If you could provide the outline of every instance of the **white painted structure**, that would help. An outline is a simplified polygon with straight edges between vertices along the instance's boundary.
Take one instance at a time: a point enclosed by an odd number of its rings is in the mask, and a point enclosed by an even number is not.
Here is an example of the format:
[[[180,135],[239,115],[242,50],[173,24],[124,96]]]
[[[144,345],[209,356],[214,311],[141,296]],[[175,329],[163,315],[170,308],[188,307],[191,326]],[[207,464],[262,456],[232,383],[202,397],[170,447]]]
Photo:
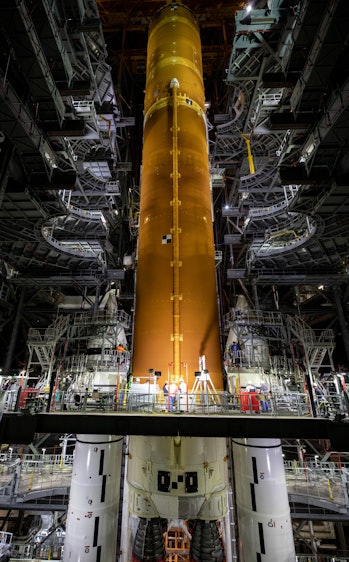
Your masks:
[[[76,441],[75,454],[67,519],[63,562],[114,562],[116,548],[121,465],[123,438],[112,435],[91,435],[79,434]]]
[[[277,439],[259,439],[235,438],[233,442],[233,452],[237,507],[239,530],[241,562],[250,562],[254,560],[262,562],[295,562],[296,558],[295,553],[291,519],[282,454],[281,441]]]

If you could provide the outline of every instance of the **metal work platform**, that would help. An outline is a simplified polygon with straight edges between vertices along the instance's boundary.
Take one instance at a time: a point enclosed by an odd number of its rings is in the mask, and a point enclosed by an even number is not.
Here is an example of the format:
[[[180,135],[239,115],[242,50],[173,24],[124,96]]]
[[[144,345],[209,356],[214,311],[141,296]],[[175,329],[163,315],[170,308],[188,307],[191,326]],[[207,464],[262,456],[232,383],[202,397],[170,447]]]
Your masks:
[[[12,451],[0,454],[2,469],[0,476],[0,509],[16,509],[21,508],[35,510],[50,510],[65,511],[68,502],[74,455],[62,454],[48,454],[44,448],[41,453],[33,454],[19,454]],[[340,462],[325,462],[311,461],[301,462],[294,460],[284,461],[284,466],[287,482],[292,516],[301,519],[306,519],[311,514],[312,519],[340,520],[348,518],[349,500],[347,489],[349,478],[349,464]]]
[[[156,414],[152,415],[120,413],[89,413],[91,414],[65,412],[59,413],[49,413],[27,414],[7,413],[3,414],[0,426],[0,441],[4,443],[28,443],[32,442],[36,433],[66,433],[132,435],[171,436],[175,435],[197,437],[226,437],[271,438],[324,439],[330,439],[333,449],[340,451],[348,451],[348,438],[349,422],[341,420],[331,420],[324,418],[286,417],[271,418],[263,415],[255,416],[225,416],[215,415],[207,416],[176,414]]]

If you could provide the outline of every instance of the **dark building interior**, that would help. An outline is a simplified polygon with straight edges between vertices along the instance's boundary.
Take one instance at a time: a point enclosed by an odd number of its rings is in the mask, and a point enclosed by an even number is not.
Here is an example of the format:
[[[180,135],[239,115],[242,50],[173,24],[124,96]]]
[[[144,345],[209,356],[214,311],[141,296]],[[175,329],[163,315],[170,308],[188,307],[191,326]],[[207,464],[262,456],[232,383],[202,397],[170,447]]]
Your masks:
[[[267,344],[270,364],[263,373],[275,372],[284,391],[308,392],[314,380],[343,399],[343,406],[321,416],[311,395],[309,425],[301,417],[278,420],[279,413],[264,420],[251,418],[229,426],[218,418],[208,427],[200,416],[189,425],[183,416],[179,422],[165,417],[160,431],[150,422],[141,428],[136,415],[125,421],[121,414],[117,434],[173,435],[179,426],[183,435],[281,438],[286,461],[298,462],[303,455],[312,462],[340,464],[345,505],[332,509],[329,501],[307,502],[305,494],[289,493],[297,560],[349,560],[349,443],[347,439],[349,348],[349,15],[346,0],[300,0],[204,1],[188,0],[184,3],[194,14],[200,29],[206,104],[217,288],[225,392],[236,379],[227,348],[235,336],[248,347],[251,336]],[[143,106],[149,24],[157,11],[172,2],[127,0],[0,0],[0,362],[1,370],[0,433],[4,467],[8,461],[8,448],[30,454],[60,450],[73,434],[93,432],[93,423],[71,411],[64,422],[54,410],[52,400],[60,374],[75,354],[92,355],[91,332],[82,333],[72,319],[81,313],[98,314],[112,290],[119,310],[125,315],[124,338],[132,357],[132,345],[142,162]],[[14,499],[0,498],[1,530],[13,533],[13,542],[25,533],[25,526],[34,513],[56,513],[52,532],[63,528],[69,492],[56,499],[43,494],[38,502],[17,507]],[[41,407],[19,402],[8,408],[5,384],[11,378],[16,384],[25,370],[29,389],[45,381],[48,391]],[[114,417],[99,411],[98,420],[107,435],[116,433]],[[40,346],[35,337],[51,329],[53,336]],[[250,315],[245,323],[238,319],[241,305]],[[282,323],[265,320],[275,313]],[[182,556],[165,560],[193,560]],[[115,560],[129,560],[118,554]]]

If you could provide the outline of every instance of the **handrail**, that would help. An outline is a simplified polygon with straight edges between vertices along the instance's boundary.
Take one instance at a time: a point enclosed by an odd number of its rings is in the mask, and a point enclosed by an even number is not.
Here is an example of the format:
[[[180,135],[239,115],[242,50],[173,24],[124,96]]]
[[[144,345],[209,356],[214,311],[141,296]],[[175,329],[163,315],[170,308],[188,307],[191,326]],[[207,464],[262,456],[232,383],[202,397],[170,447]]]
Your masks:
[[[232,394],[226,391],[212,392],[204,388],[195,393],[189,393],[182,397],[177,407],[180,411],[194,415],[221,415],[234,416],[244,414],[260,414],[274,417],[281,416],[288,416],[307,417],[312,416],[309,395],[298,391],[274,391],[267,396],[268,407],[267,411],[263,411],[259,403],[260,397],[257,391],[252,393],[244,392]],[[108,388],[104,385],[78,387],[73,391],[63,391],[57,395],[53,407],[53,411],[86,412],[114,412],[159,413],[167,410],[166,404],[162,391],[155,385],[136,385],[138,390],[124,389],[120,375],[120,389],[116,383]],[[349,417],[344,394],[331,393],[325,396],[316,406],[316,417],[334,418],[338,415]],[[16,393],[20,390],[19,385],[9,391],[0,391],[0,411],[9,412],[16,411],[17,404]],[[48,395],[43,391],[29,398],[23,407],[29,411],[36,412],[45,411]],[[11,401],[6,401],[7,392],[11,393]],[[144,390],[138,388],[144,386]]]
[[[347,488],[349,480],[349,463],[312,461],[302,462],[294,460],[285,460],[284,467],[290,503],[296,499],[302,503],[309,504],[309,509],[331,509],[335,512],[346,514],[349,509],[349,502]],[[33,492],[37,493],[41,490],[48,493],[51,488],[56,490],[57,486],[69,488],[74,456],[58,454],[51,455],[41,454],[43,455],[34,454],[20,455],[16,453],[1,453],[0,458],[2,465],[0,491],[0,495],[3,499],[15,496],[25,496]]]

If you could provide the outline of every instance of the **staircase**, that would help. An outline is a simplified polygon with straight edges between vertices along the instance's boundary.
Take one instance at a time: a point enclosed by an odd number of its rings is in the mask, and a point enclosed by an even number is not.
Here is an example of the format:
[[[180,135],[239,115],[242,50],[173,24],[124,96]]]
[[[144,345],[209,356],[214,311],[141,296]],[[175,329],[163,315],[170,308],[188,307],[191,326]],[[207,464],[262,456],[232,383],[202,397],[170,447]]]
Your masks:
[[[30,355],[28,363],[28,369],[31,364],[39,363],[43,371],[48,370],[51,360],[54,355],[55,346],[59,340],[66,331],[69,325],[70,315],[65,316],[59,315],[55,320],[48,328],[42,329],[30,328],[28,334],[28,339],[27,343]]]
[[[326,367],[330,370],[334,370],[334,366],[332,357],[335,347],[334,331],[330,329],[320,330],[314,330],[307,325],[300,316],[294,316],[286,315],[286,324],[290,333],[302,344],[305,354],[306,364],[309,366],[311,373],[317,376],[320,368]],[[324,363],[327,356],[328,363]]]

